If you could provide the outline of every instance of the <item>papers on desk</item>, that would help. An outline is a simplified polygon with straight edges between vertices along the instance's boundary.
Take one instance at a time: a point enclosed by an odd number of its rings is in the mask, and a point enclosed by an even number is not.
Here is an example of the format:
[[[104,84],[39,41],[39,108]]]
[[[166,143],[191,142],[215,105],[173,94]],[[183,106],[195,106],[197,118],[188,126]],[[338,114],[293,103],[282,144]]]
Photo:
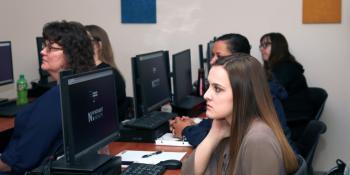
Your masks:
[[[147,155],[149,155],[157,151],[140,151],[130,150],[126,150],[116,155],[117,156],[121,156],[122,162],[122,164],[125,164],[125,162],[131,163],[132,162],[152,164],[156,164],[160,162],[161,161],[172,159],[180,160],[185,156],[186,152],[162,152],[159,154],[154,154],[151,156],[144,158],[142,158],[142,156]]]
[[[188,141],[177,138],[174,137],[172,133],[167,133],[165,134],[161,137],[155,140],[155,144],[158,145],[176,146],[191,146]]]

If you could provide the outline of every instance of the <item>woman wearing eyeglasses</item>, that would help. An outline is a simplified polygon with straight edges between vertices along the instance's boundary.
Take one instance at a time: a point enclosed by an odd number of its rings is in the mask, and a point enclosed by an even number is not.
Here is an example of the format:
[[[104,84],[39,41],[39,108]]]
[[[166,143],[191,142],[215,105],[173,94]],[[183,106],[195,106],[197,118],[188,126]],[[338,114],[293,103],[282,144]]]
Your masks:
[[[286,90],[288,94],[288,98],[286,100],[282,101],[287,118],[297,117],[304,116],[310,116],[312,111],[312,106],[308,99],[308,87],[304,73],[304,68],[295,58],[290,52],[288,47],[288,43],[285,37],[280,33],[267,33],[261,37],[260,42],[260,49],[261,53],[264,63],[264,67],[267,72],[274,75],[277,79],[283,86]]]
[[[125,81],[122,75],[118,69],[115,62],[112,48],[107,32],[102,28],[96,25],[86,25],[85,28],[90,36],[93,44],[94,52],[94,57],[95,63],[98,69],[102,68],[111,67],[114,69],[114,72],[116,80],[115,81],[117,98],[118,102],[118,107],[119,121],[121,121],[125,119],[125,115],[127,114],[128,110],[127,99],[126,101]]]
[[[45,160],[55,155],[61,149],[63,144],[60,102],[59,87],[55,86],[48,91],[33,102],[20,111],[16,117],[14,131],[11,139],[7,147],[0,157],[0,174],[4,173],[15,174],[22,174],[40,165]],[[52,22],[45,25],[43,29],[43,37],[45,41],[41,52],[43,60],[41,68],[49,73],[53,79],[58,80],[60,71],[66,69],[70,69],[75,73],[86,72],[95,68],[93,57],[93,50],[90,38],[81,23],[61,21],[63,22]]]

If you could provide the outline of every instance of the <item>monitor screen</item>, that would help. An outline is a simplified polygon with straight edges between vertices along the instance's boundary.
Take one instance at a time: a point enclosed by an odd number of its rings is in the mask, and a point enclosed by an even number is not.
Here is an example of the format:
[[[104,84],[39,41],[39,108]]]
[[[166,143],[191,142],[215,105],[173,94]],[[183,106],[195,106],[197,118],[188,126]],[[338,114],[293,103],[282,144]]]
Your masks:
[[[203,69],[204,69],[204,65],[205,59],[203,53],[203,46],[201,43],[198,47],[199,51],[199,58],[200,68]]]
[[[93,153],[93,154],[97,153],[97,149],[102,147],[114,140],[119,133],[119,126],[117,112],[117,101],[115,91],[115,79],[112,69],[107,68],[81,74],[61,76],[60,81],[62,116],[65,154],[66,160],[74,162],[74,160],[85,154]]]
[[[214,40],[209,41],[207,44],[207,73],[206,75],[210,74],[209,73],[209,69],[210,71],[211,66],[210,62],[213,55],[212,50],[213,52],[213,49],[214,45],[215,37]]]
[[[171,101],[171,95],[169,73],[169,56],[167,51],[159,51],[155,52],[146,54],[138,55],[132,59],[133,82],[134,84],[135,107],[136,116],[141,116],[150,112],[160,107],[165,103]]]
[[[14,82],[13,72],[12,57],[11,46],[11,42],[9,41],[0,41],[0,85],[2,85],[12,83]]]
[[[173,71],[173,75],[174,95],[174,104],[179,103],[182,99],[191,94],[192,90],[192,80],[191,75],[192,77],[191,70],[191,53],[189,49],[188,49],[181,52],[174,54],[172,58]]]

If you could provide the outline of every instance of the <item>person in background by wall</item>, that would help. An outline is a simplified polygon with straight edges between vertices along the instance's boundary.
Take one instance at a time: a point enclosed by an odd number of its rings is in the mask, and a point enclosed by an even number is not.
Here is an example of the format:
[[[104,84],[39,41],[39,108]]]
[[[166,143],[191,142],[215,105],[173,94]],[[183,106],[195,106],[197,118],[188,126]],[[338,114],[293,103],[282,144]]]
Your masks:
[[[33,102],[27,105],[16,117],[14,131],[11,140],[0,157],[0,173],[21,174],[38,166],[45,160],[55,155],[58,150],[62,150],[63,144],[61,114],[59,88],[57,84]],[[79,73],[89,71],[95,68],[93,57],[93,48],[89,37],[82,24],[76,22],[58,21],[45,24],[43,31],[43,35],[44,41],[41,53],[43,57],[41,68],[49,73],[55,80],[59,80],[59,71],[66,69],[70,69],[75,73]]]
[[[173,133],[175,137],[182,138],[182,136],[186,137],[186,138],[193,147],[196,147],[205,137],[208,133],[210,129],[212,121],[211,119],[204,119],[196,125],[190,117],[182,116],[169,121],[170,129]],[[230,34],[225,34],[217,38],[214,43],[210,63],[213,64],[219,57],[228,56],[233,53],[240,52],[249,54],[251,47],[247,38],[240,34],[232,33],[228,33]]]
[[[116,77],[116,91],[118,103],[118,111],[119,121],[121,121],[125,119],[125,115],[127,114],[128,110],[128,106],[126,98],[125,83],[125,81],[122,75],[118,69],[115,63],[114,56],[112,48],[107,32],[102,28],[96,25],[86,25],[85,28],[88,32],[91,38],[93,44],[94,52],[94,57],[95,63],[98,69],[102,68],[111,67],[114,69],[115,79]]]
[[[212,120],[210,119],[205,119],[197,125],[190,118],[186,117],[178,117],[174,120],[170,120],[170,129],[176,137],[181,138],[185,136],[186,138],[193,147],[196,147],[205,137],[208,133],[210,129]],[[221,36],[215,41],[213,49],[211,63],[212,64],[220,58],[231,55],[238,52],[243,53],[250,54],[251,47],[248,40],[245,36],[238,34],[230,33],[232,34],[226,34]],[[291,139],[291,133],[289,128],[287,125],[284,112],[281,103],[281,99],[286,98],[287,94],[280,84],[274,79],[270,76],[268,80],[271,94],[273,98],[274,107],[277,112],[279,119],[285,134],[293,148],[298,153],[296,146]]]
[[[313,116],[311,116],[313,108],[308,96],[308,87],[306,79],[304,75],[304,68],[295,58],[290,52],[288,47],[288,43],[285,37],[280,33],[267,33],[262,36],[260,40],[260,49],[264,64],[264,68],[268,74],[273,74],[276,78],[286,90],[288,94],[288,98],[282,100],[283,105],[287,119],[289,118],[291,119],[295,117],[304,117],[308,119],[304,122],[307,122],[312,119]]]
[[[241,53],[237,53],[228,57],[218,59],[210,70],[208,78],[209,82],[209,88],[204,96],[207,102],[207,109],[206,113],[213,121],[212,126],[208,134],[183,164],[181,172],[184,174],[238,174],[242,175],[249,174],[275,175],[286,174],[293,174],[298,168],[298,161],[284,134],[273,106],[272,100],[264,71],[260,62],[250,55]]]

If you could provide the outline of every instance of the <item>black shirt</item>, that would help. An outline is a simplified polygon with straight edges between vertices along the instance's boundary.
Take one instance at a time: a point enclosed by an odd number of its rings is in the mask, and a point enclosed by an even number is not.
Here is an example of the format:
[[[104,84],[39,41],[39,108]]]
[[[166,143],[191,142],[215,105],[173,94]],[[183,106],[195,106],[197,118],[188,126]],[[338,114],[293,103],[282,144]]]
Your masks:
[[[124,120],[126,113],[127,115],[128,109],[126,94],[125,88],[126,88],[124,79],[120,72],[116,69],[113,68],[115,76],[116,96],[117,94],[118,107],[119,121],[120,121]],[[105,63],[100,63],[102,64],[97,65],[97,69],[105,68],[107,67],[111,67],[111,66]]]
[[[282,101],[286,116],[288,121],[288,118],[303,117],[310,119],[313,117],[312,114],[313,107],[308,94],[308,86],[304,74],[304,69],[302,65],[298,62],[286,61],[281,61],[275,65],[272,69],[273,74],[286,90],[288,94],[288,98]]]

